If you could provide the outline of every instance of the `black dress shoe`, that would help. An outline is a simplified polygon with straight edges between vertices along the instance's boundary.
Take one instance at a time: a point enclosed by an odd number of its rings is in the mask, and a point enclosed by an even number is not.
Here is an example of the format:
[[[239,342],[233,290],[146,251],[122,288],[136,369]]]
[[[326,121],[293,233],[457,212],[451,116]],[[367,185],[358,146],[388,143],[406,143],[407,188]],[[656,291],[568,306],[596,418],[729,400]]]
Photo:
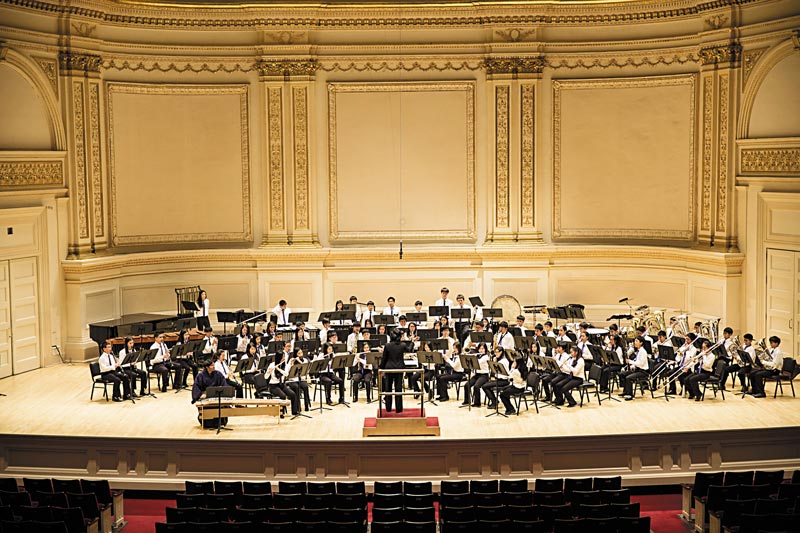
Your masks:
[[[765,398],[766,396],[767,395],[763,392],[755,394],[753,394],[753,397],[756,398]]]
[[[112,401],[115,402],[122,402],[123,400],[122,398],[118,397],[114,396],[116,397],[112,397]]]

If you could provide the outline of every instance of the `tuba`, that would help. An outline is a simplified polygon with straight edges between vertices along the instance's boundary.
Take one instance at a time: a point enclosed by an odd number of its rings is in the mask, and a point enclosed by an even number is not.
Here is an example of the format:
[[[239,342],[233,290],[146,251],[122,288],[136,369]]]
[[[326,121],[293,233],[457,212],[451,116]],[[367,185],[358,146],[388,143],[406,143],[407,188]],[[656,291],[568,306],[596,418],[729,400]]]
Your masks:
[[[733,337],[731,343],[727,349],[727,353],[730,359],[736,364],[740,366],[744,366],[740,356],[738,352],[741,348],[741,343],[738,335]]]
[[[664,314],[664,310],[656,310],[651,313],[645,320],[645,324],[649,331],[650,335],[657,335],[659,331],[666,331],[666,327]]]
[[[712,343],[716,343],[719,338],[719,333],[718,329],[721,318],[715,318],[701,325],[701,335],[704,337],[709,339]]]
[[[675,325],[672,329],[672,334],[681,337],[685,337],[689,332],[688,316],[684,314],[676,317],[677,321]]]
[[[766,341],[766,338],[763,338],[754,345],[755,355],[761,366],[766,368],[773,363],[773,358],[768,349]]]

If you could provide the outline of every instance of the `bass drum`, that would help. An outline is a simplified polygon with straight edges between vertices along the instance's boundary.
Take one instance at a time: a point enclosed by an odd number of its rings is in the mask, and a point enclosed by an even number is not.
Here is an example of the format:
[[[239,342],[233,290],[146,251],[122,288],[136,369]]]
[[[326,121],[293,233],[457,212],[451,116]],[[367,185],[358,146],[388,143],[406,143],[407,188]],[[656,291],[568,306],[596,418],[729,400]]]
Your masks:
[[[491,306],[493,308],[498,308],[503,310],[502,319],[511,324],[516,324],[516,317],[522,315],[522,308],[518,300],[514,297],[510,295],[501,295],[494,299]]]

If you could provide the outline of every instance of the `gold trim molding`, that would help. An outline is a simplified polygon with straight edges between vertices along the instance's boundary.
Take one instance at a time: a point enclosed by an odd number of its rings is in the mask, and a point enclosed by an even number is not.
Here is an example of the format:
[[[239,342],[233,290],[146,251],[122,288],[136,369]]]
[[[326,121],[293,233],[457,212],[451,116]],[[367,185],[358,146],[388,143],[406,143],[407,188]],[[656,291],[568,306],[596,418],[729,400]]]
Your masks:
[[[535,224],[535,203],[534,193],[535,173],[534,169],[535,155],[535,86],[531,84],[523,84],[520,88],[521,95],[520,124],[520,168],[521,190],[521,212],[520,227],[525,228],[533,228]]]
[[[553,89],[553,226],[552,234],[555,239],[616,239],[620,238],[642,240],[675,240],[688,241],[694,238],[695,209],[694,204],[694,190],[696,181],[695,170],[695,136],[693,127],[689,142],[689,189],[687,229],[674,230],[602,228],[572,229],[563,229],[561,223],[562,212],[561,203],[562,192],[561,179],[561,122],[562,106],[561,95],[564,90],[599,88],[626,88],[657,87],[687,85],[691,88],[688,109],[690,125],[695,123],[695,94],[696,74],[691,74],[642,78],[593,79],[579,80],[556,80],[552,81]]]
[[[61,71],[65,73],[74,72],[90,73],[89,72],[99,73],[102,62],[102,57],[98,55],[65,51],[60,51],[58,57]]]
[[[34,60],[42,70],[50,84],[55,94],[58,95],[58,62],[53,59],[38,57],[33,57]]]
[[[698,55],[701,61],[702,65],[706,65],[736,62],[741,58],[742,48],[740,44],[736,43],[702,48],[698,51]]]
[[[713,143],[713,77],[709,76],[703,79],[703,128],[702,133],[703,137],[703,146],[701,200],[701,220],[700,229],[703,231],[710,231],[711,227],[710,216],[711,218],[711,193],[712,171]]]
[[[717,197],[717,216],[716,231],[722,232],[726,232],[726,223],[728,192],[728,133],[729,121],[728,117],[729,105],[729,76],[720,74],[719,79],[719,87],[718,91],[719,101],[718,123],[719,127],[718,140],[718,165],[717,174],[718,178]]]
[[[6,161],[0,162],[0,186],[7,187],[28,187],[51,186],[63,186],[64,182],[64,166],[62,161],[38,161],[23,160],[19,161]]]
[[[270,230],[285,230],[284,218],[284,181],[283,158],[282,99],[282,89],[278,87],[271,87],[267,88],[268,122],[269,177]]]
[[[377,239],[403,239],[423,241],[433,239],[440,241],[448,239],[455,240],[476,239],[475,151],[475,82],[467,81],[442,81],[435,83],[400,82],[370,83],[344,82],[328,83],[328,131],[329,195],[329,235],[331,241],[373,241]],[[389,231],[374,231],[344,232],[340,231],[338,224],[337,126],[336,97],[338,93],[401,92],[438,92],[440,91],[461,91],[466,93],[467,167],[466,183],[467,187],[467,229],[452,231],[431,230],[411,232]]]
[[[743,52],[742,74],[743,78],[741,86],[743,91],[747,83],[748,79],[760,57],[769,49],[767,47],[757,49]]]
[[[86,171],[85,123],[83,82],[76,80],[73,84],[73,101],[74,145],[75,181],[76,185],[75,190],[77,202],[79,237],[83,239],[89,237],[88,209],[87,205],[88,185]]]
[[[498,57],[494,58],[487,58],[484,62],[484,66],[487,75],[508,74],[512,75],[527,74],[540,74],[543,70],[546,64],[544,57]]]
[[[741,172],[746,173],[775,175],[800,175],[800,148],[772,149],[748,149],[746,148],[741,150]]]
[[[495,170],[495,208],[496,212],[495,221],[496,228],[509,228],[510,223],[509,208],[510,183],[509,170],[509,105],[510,87],[506,85],[500,85],[495,88],[495,100],[496,104],[495,115],[496,136],[495,141],[495,153],[496,157]]]
[[[263,60],[257,61],[254,65],[254,69],[258,72],[261,77],[282,77],[286,79],[299,76],[310,77],[314,76],[319,66],[316,60],[306,60],[308,61],[284,60]]]
[[[108,139],[108,170],[111,200],[110,207],[111,243],[117,246],[151,244],[165,244],[189,242],[240,242],[252,240],[250,181],[248,100],[249,84],[234,85],[167,85],[106,82],[106,96]],[[239,111],[241,138],[241,155],[242,216],[243,226],[242,232],[230,232],[191,234],[160,234],[141,236],[119,236],[116,217],[117,207],[116,180],[114,152],[114,117],[113,98],[115,94],[162,95],[239,95]]]
[[[310,230],[309,215],[309,201],[308,120],[308,100],[306,87],[293,87],[292,92],[293,126],[294,181],[295,199],[295,229]]]
[[[99,83],[89,83],[89,117],[90,161],[93,217],[94,237],[100,237],[104,236],[104,214],[103,181],[101,159],[100,104]]]

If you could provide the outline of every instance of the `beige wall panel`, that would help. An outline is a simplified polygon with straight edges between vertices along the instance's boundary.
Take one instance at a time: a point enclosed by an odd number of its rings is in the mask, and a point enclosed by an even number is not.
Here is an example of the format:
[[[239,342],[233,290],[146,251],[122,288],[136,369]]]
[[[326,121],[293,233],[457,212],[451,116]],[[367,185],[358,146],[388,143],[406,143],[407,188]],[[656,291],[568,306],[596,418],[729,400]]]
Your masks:
[[[692,314],[705,315],[716,317],[720,317],[724,310],[723,301],[724,303],[724,296],[721,288],[696,284],[693,284],[690,289],[690,309]]]
[[[779,137],[800,137],[800,93],[797,89],[800,84],[800,54],[794,53],[777,63],[769,72],[761,84],[754,100],[750,119],[749,138]]]
[[[554,144],[554,238],[584,238],[689,240],[693,237],[694,159],[694,75],[628,79],[561,81],[554,82]]]
[[[116,299],[117,291],[115,289],[86,293],[86,318],[87,323],[98,322],[117,318],[115,313],[117,308]]]
[[[212,321],[215,321],[214,310],[225,309],[252,308],[254,303],[251,294],[251,283],[244,278],[240,283],[199,283],[195,281],[177,281],[170,283],[159,283],[155,281],[156,285],[129,286],[122,289],[123,314],[164,311],[172,313],[177,311],[177,302],[174,288],[198,284],[207,291],[212,308]]]
[[[112,197],[112,235],[114,244],[119,245],[196,241],[246,241],[252,239],[250,218],[247,103],[247,86],[171,86],[124,84],[108,84],[108,106],[110,146],[109,156]]]
[[[383,241],[403,238],[413,240],[451,238],[474,239],[474,208],[473,85],[468,83],[443,83],[436,84],[330,84],[331,181],[331,240]]]
[[[174,291],[175,285],[154,284],[154,285],[135,287],[126,287],[121,290],[121,297],[122,303],[121,307],[123,315],[138,313],[169,311],[176,310],[176,299]]]
[[[537,305],[541,303],[538,296],[539,292],[539,280],[514,280],[495,278],[493,281],[493,290],[492,299],[502,295],[510,295],[515,297],[522,306],[527,305]],[[492,300],[483,300],[487,306],[491,305]]]
[[[771,240],[791,240],[800,241],[800,198],[793,209],[787,207],[790,207],[784,203],[784,209],[774,207],[769,209],[768,214],[767,238]]]
[[[287,300],[289,309],[296,310],[313,307],[315,286],[312,282],[295,281],[276,281],[269,284],[269,292],[271,297],[265,306],[266,310],[271,310],[277,304],[280,299]],[[310,317],[313,321],[318,317]]]
[[[42,97],[34,86],[18,72],[9,66],[0,65],[0,126],[0,150],[49,150],[53,148],[47,109]]]

